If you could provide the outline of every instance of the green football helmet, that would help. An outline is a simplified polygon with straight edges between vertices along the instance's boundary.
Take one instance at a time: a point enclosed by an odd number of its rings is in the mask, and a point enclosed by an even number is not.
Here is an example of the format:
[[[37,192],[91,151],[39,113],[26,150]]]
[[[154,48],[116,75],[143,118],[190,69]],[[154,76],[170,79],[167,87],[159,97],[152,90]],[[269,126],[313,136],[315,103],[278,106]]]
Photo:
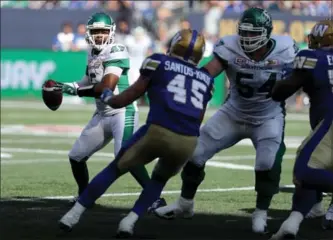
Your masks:
[[[266,45],[270,38],[273,28],[272,19],[269,13],[265,9],[257,8],[249,8],[243,13],[239,21],[238,26],[238,33],[241,47],[245,52],[250,53],[255,51]]]
[[[108,44],[112,44],[114,41],[116,27],[115,23],[111,17],[107,14],[102,12],[98,13],[96,13],[91,16],[88,20],[88,22],[86,26],[87,29],[86,38],[87,43],[92,47],[97,50],[100,51],[105,48]]]

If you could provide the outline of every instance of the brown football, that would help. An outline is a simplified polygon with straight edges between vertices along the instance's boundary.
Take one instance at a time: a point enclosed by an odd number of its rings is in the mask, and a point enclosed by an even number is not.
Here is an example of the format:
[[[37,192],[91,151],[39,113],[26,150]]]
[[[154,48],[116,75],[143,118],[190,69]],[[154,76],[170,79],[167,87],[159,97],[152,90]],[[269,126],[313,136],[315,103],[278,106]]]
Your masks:
[[[42,94],[43,100],[45,104],[50,110],[55,111],[59,108],[62,102],[63,96],[61,87],[53,80],[47,80],[43,85],[42,90]]]

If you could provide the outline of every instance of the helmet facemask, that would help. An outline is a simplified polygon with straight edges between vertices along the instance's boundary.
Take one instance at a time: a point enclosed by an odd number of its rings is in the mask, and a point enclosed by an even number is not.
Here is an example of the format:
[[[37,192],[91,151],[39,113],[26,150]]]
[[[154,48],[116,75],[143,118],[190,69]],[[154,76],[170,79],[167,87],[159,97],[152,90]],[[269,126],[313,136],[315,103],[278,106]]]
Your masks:
[[[95,49],[99,51],[103,50],[107,45],[114,43],[115,31],[115,24],[111,25],[105,25],[104,23],[100,24],[99,23],[95,23],[92,25],[88,25],[87,28],[86,39],[87,43]]]
[[[249,23],[243,23],[238,26],[238,28],[239,42],[244,52],[249,53],[253,52],[257,50],[266,45],[269,40],[267,32],[267,29],[263,27],[253,27],[253,25]]]

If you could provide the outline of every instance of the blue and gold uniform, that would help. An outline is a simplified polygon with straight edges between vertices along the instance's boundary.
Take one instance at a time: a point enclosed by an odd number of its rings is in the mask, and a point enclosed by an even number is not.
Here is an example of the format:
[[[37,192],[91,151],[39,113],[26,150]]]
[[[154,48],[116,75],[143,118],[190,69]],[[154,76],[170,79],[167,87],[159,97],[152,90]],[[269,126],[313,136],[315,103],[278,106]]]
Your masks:
[[[296,188],[293,195],[292,210],[288,219],[284,221],[277,233],[272,236],[271,240],[275,240],[284,239],[288,236],[296,237],[301,223],[305,217],[317,203],[321,202],[322,192],[333,192],[333,19],[317,22],[309,35],[309,50],[303,50],[298,53],[294,61],[292,76],[286,80],[280,82],[275,85],[272,94],[272,99],[279,100],[285,99],[301,88],[308,94],[310,101],[310,123],[312,131],[306,138],[298,149],[294,169],[294,181]],[[323,227],[327,229],[326,223],[329,224],[333,219],[328,218],[329,212],[326,215]],[[333,201],[330,208],[333,208]]]
[[[298,71],[304,71],[308,77],[304,81],[303,88],[304,92],[308,94],[310,101],[310,123],[312,131],[299,148],[297,152],[297,157],[294,172],[296,180],[301,184],[310,187],[312,186],[317,189],[319,184],[325,191],[333,190],[333,172],[329,172],[325,170],[333,170],[333,91],[333,48],[323,48],[314,50],[303,50],[299,52],[295,60],[294,69]]]
[[[201,117],[211,96],[210,94],[213,80],[204,70],[193,67],[193,64],[184,61],[180,59],[162,54],[154,54],[146,59],[140,71],[141,75],[149,77],[151,81],[148,88],[148,96],[150,100],[150,109],[147,120],[147,124],[156,124],[177,133],[190,136],[198,136],[201,122]]]

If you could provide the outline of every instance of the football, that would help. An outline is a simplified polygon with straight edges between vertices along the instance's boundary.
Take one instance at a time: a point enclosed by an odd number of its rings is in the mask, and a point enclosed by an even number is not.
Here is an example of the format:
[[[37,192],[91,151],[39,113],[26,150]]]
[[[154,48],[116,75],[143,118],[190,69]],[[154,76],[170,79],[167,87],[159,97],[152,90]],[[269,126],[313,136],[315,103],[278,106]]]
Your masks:
[[[62,102],[63,96],[61,86],[59,86],[59,83],[58,83],[53,80],[47,80],[43,85],[42,90],[42,94],[43,100],[45,104],[50,110],[55,111],[59,108]]]

